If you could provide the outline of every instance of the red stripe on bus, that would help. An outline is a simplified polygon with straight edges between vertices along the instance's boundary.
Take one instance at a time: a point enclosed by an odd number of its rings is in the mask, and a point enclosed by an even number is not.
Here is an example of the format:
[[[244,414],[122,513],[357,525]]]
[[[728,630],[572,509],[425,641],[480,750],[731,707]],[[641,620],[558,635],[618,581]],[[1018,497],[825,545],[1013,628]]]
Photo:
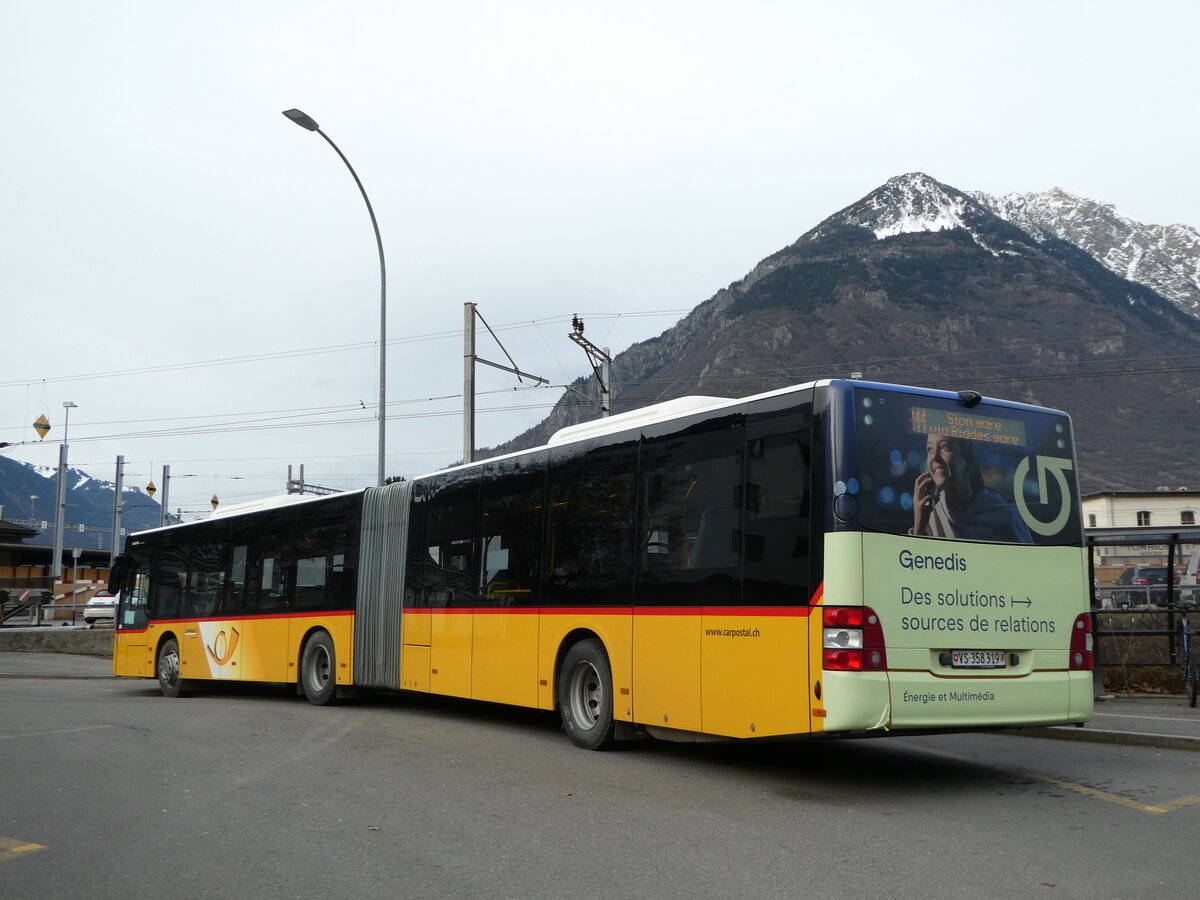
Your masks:
[[[150,624],[157,625],[196,623],[214,621],[225,622],[232,621],[282,619],[351,616],[355,615],[355,610],[338,610],[334,611],[313,611],[282,613],[236,614],[220,616],[210,616],[189,618],[157,619],[150,620]]]
[[[604,616],[724,616],[806,617],[810,615],[810,608],[804,606],[756,607],[684,607],[449,607],[426,608],[422,607],[404,607],[404,614],[456,615],[471,614],[496,615],[511,615]]]
[[[707,607],[684,606],[678,607],[530,607],[403,607],[404,614],[471,615],[490,615],[625,616],[650,616],[807,617],[811,612],[810,606],[741,606]],[[150,622],[154,625],[171,625],[215,621],[291,619],[350,616],[356,613],[352,610],[314,611],[202,617],[197,618],[155,619]],[[137,629],[117,629],[123,634],[144,633],[147,628]],[[820,604],[821,592],[819,588],[813,599],[813,605]]]

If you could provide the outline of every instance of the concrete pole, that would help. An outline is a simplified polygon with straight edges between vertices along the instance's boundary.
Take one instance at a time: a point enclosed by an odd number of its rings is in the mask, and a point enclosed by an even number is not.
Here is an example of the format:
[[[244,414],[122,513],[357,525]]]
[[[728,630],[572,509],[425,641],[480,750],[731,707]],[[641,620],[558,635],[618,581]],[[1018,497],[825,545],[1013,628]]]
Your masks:
[[[170,466],[165,464],[163,467],[162,486],[162,497],[160,513],[160,526],[167,524],[170,478]]]
[[[65,440],[60,446],[56,500],[56,514],[54,530],[52,557],[52,576],[56,581],[61,579],[62,573],[63,533],[66,511],[66,492],[68,447]]]
[[[464,414],[463,429],[463,463],[472,462],[475,440],[475,411],[474,407],[475,393],[474,379],[475,361],[475,317],[476,303],[464,303],[464,380],[463,403]]]
[[[121,551],[120,535],[123,506],[122,500],[123,484],[123,473],[124,459],[123,455],[117,455],[116,463],[115,494],[112,525],[112,544],[110,550],[110,559],[109,563],[111,568],[116,557]]]

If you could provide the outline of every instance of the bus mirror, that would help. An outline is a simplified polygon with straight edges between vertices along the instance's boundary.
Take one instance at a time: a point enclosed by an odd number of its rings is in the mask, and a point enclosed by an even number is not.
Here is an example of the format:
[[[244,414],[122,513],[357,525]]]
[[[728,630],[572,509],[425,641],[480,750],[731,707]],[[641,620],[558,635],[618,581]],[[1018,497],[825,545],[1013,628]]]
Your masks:
[[[124,554],[120,554],[114,560],[110,569],[109,577],[107,587],[108,593],[115,595],[119,593],[128,567],[129,559]]]

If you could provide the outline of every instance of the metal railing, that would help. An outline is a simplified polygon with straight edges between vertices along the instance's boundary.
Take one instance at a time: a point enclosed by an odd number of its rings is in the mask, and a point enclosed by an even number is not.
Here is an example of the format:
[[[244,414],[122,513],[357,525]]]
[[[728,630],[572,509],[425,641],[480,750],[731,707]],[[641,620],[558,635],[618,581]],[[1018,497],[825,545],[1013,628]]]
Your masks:
[[[0,627],[34,627],[58,625],[73,625],[84,621],[87,600],[97,591],[93,589],[56,596],[52,590],[47,588],[17,589],[19,588],[0,588]],[[98,620],[93,624],[111,624],[114,619],[107,617]]]
[[[1093,529],[1086,534],[1092,587],[1091,601],[1097,689],[1172,691],[1182,691],[1183,685],[1179,670],[1179,624],[1182,611],[1200,610],[1200,584],[1196,584],[1195,567],[1196,548],[1200,546],[1200,530]]]

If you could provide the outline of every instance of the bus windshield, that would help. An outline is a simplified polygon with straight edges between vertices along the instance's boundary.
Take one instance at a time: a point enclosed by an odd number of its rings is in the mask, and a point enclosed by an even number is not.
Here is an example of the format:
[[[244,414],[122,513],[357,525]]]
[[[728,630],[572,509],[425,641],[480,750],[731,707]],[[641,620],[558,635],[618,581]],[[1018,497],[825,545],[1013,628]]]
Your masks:
[[[960,397],[923,391],[907,393],[864,386],[853,389],[856,460],[840,459],[840,477],[843,490],[858,494],[861,528],[874,532],[976,541],[1077,546],[1082,542],[1078,492],[1069,419],[1063,414],[1016,405],[984,402],[969,408]]]

